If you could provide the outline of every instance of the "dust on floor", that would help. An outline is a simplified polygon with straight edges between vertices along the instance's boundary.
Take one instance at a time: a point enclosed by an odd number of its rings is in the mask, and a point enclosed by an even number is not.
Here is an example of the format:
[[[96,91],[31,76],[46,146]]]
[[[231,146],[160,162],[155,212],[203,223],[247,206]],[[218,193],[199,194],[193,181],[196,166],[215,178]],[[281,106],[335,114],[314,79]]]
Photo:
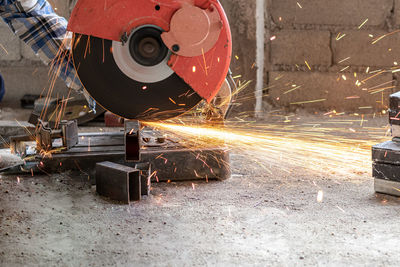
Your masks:
[[[152,195],[143,201],[129,206],[118,205],[96,195],[95,190],[84,177],[76,178],[63,174],[48,176],[1,177],[0,184],[0,262],[2,266],[24,266],[29,265],[52,266],[151,266],[257,265],[261,266],[326,265],[398,265],[400,226],[398,222],[400,210],[400,201],[395,198],[374,194],[372,178],[367,174],[354,179],[343,177],[316,177],[305,170],[295,170],[295,175],[275,170],[273,175],[257,171],[257,166],[238,155],[233,155],[234,176],[229,180],[221,182],[160,183],[153,186]],[[319,190],[324,192],[323,202],[316,201]]]
[[[397,266],[400,249],[400,199],[375,194],[373,190],[373,180],[370,173],[351,173],[347,176],[320,173],[297,167],[288,172],[276,166],[267,172],[245,155],[233,154],[231,161],[234,176],[225,182],[212,181],[208,182],[162,183],[153,185],[151,196],[141,202],[126,206],[111,202],[97,195],[85,176],[76,176],[68,173],[62,174],[36,176],[0,176],[0,266],[6,266],[233,266],[291,266],[340,265]],[[322,202],[317,201],[319,192],[323,192]],[[377,125],[385,125],[381,120]]]

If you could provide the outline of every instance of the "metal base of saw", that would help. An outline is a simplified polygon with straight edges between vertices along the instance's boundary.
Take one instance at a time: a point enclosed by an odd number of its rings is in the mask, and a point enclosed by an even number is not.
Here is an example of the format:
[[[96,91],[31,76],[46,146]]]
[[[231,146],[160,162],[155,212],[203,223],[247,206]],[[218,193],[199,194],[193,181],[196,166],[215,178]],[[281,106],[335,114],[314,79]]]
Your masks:
[[[213,179],[224,180],[231,177],[229,152],[224,148],[190,149],[181,145],[179,141],[164,136],[154,129],[145,128],[137,121],[125,121],[125,131],[108,133],[86,133],[78,134],[77,121],[61,121],[58,129],[47,128],[48,124],[40,121],[34,136],[18,136],[11,138],[10,150],[24,159],[24,164],[1,170],[0,172],[8,174],[26,172],[32,174],[39,172],[46,173],[59,173],[67,171],[78,171],[88,176],[92,183],[95,184],[99,195],[128,204],[132,201],[136,201],[149,194],[151,183],[164,181],[205,180]]]
[[[33,172],[56,173],[68,171],[78,171],[88,175],[94,184],[96,163],[108,161],[133,167],[142,162],[150,163],[153,171],[152,181],[170,181],[203,180],[211,179],[218,180],[224,180],[230,178],[231,174],[229,161],[230,161],[229,153],[225,148],[221,147],[202,149],[189,149],[179,144],[179,140],[171,140],[158,136],[157,132],[150,130],[142,130],[142,138],[148,142],[142,145],[140,161],[132,162],[126,162],[125,143],[125,132],[99,133],[80,133],[78,136],[79,143],[71,148],[67,149],[62,148],[62,141],[57,139],[53,141],[53,150],[51,154],[43,154],[29,153],[33,144],[32,140],[15,146],[19,148],[16,154],[24,155],[25,164],[2,170],[3,172],[11,174],[24,172],[29,173]]]

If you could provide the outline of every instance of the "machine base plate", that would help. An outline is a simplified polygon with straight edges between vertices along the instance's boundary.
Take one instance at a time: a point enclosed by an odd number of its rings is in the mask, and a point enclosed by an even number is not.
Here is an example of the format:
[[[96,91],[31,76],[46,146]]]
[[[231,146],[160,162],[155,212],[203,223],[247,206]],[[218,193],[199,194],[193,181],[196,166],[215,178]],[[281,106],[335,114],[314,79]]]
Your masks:
[[[152,177],[152,182],[165,181],[204,180],[224,180],[231,177],[229,152],[223,147],[219,147],[203,149],[190,149],[185,147],[174,141],[166,141],[161,145],[151,144],[143,149],[140,162],[127,163],[125,159],[124,132],[103,133],[79,133],[79,144],[70,149],[57,151],[50,155],[41,155],[27,156],[25,159],[25,164],[2,170],[5,174],[25,173],[36,173],[40,172],[49,173],[58,173],[68,171],[77,171],[89,176],[91,181],[94,183],[96,164],[102,162],[108,161],[129,166],[134,167],[141,162],[150,163],[154,173]],[[146,132],[143,137],[155,135],[151,132]]]

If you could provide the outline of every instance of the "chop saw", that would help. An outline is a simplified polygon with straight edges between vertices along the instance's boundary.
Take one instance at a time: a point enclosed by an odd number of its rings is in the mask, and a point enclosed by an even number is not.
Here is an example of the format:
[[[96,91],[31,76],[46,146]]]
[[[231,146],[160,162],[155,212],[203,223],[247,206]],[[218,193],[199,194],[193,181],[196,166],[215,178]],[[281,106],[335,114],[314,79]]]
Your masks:
[[[11,139],[11,151],[25,159],[24,165],[9,169],[8,172],[23,170],[32,173],[38,171],[50,172],[77,169],[96,178],[97,192],[101,195],[127,203],[148,194],[151,181],[163,181],[201,179],[226,179],[230,177],[229,152],[221,147],[194,150],[180,145],[179,141],[154,130],[143,127],[139,121],[156,121],[170,119],[187,113],[202,102],[214,107],[216,117],[223,119],[227,112],[232,99],[231,93],[235,86],[229,70],[232,51],[232,40],[228,20],[219,0],[80,0],[76,5],[69,20],[68,30],[73,33],[72,48],[72,60],[80,80],[89,94],[106,110],[125,119],[124,131],[111,133],[78,133],[77,121],[61,121],[58,129],[51,129],[46,122],[40,122],[35,136],[18,136]],[[36,144],[35,150],[30,146],[29,141]]]
[[[101,106],[115,114],[127,119],[144,120],[160,120],[172,118],[184,114],[204,100],[210,103],[216,96],[222,87],[232,86],[227,80],[232,50],[232,41],[229,23],[219,0],[109,0],[105,1],[93,0],[79,0],[73,11],[67,29],[74,33],[72,48],[73,61],[80,80],[88,92]]]

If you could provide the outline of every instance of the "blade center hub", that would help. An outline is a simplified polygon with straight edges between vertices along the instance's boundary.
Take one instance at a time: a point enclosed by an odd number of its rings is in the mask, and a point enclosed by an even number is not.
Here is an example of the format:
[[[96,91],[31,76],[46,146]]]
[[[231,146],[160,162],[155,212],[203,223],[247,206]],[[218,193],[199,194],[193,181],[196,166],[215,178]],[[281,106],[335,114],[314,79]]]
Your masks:
[[[130,53],[132,57],[135,61],[141,65],[146,66],[154,66],[159,64],[164,60],[168,53],[168,48],[164,44],[161,38],[161,30],[151,27],[144,27],[134,32],[131,37],[129,43],[129,47]]]

